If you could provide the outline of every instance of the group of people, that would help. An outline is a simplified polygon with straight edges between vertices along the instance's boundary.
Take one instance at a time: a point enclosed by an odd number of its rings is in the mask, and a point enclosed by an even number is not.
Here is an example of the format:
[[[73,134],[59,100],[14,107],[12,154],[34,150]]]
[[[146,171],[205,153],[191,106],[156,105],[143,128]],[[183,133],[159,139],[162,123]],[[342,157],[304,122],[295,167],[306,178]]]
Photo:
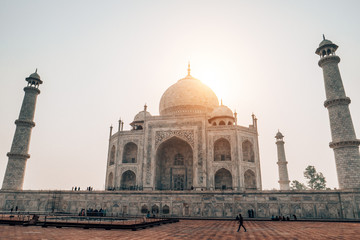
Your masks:
[[[272,215],[271,220],[276,221],[289,221],[291,220],[289,216],[288,215],[285,219],[285,216],[276,216]],[[297,218],[295,214],[293,216],[293,220],[297,220]]]
[[[240,214],[236,216],[236,221],[239,221],[239,226],[237,231],[238,233],[242,226],[243,228],[245,233],[247,231],[244,225],[244,220],[241,214]],[[285,219],[285,216],[276,216],[272,215],[271,220],[276,221],[289,221],[291,220],[289,216],[288,215]],[[249,213],[249,217],[252,215],[252,217],[255,217],[253,215],[253,210],[249,210],[248,213]],[[291,216],[293,216],[293,220],[297,220],[297,218],[295,214]],[[252,214],[250,213],[252,212]]]
[[[85,212],[86,214],[86,216],[99,216],[101,217],[106,216],[106,211],[104,209],[100,208],[99,210],[90,208],[89,209],[85,211],[85,209],[81,209],[80,213],[79,211],[79,216],[85,216]]]
[[[80,187],[74,186],[76,187],[72,187],[72,191],[79,191],[82,189]],[[93,191],[93,187],[89,186],[89,188],[88,186],[86,190],[89,191]]]
[[[155,212],[154,211],[151,215],[150,211],[148,211],[146,217],[147,218],[156,218]]]
[[[15,212],[19,211],[18,210],[18,206],[15,207]],[[14,207],[13,207],[10,209],[11,213],[14,211]]]

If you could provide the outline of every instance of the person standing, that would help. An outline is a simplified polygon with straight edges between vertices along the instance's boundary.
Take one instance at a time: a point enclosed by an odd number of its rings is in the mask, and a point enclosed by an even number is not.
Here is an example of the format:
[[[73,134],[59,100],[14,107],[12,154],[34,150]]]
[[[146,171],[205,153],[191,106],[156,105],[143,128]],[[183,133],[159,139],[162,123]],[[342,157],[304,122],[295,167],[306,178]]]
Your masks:
[[[244,232],[246,232],[246,229],[244,225],[243,224],[243,218],[241,214],[239,214],[239,226],[237,231],[238,233],[242,225],[243,229],[244,227]]]

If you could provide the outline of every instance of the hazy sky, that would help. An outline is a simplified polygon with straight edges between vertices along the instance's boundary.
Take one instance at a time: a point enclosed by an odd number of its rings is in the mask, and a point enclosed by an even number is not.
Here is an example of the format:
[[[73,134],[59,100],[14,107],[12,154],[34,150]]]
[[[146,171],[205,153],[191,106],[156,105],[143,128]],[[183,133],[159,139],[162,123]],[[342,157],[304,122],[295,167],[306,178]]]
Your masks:
[[[324,174],[330,188],[338,187],[333,150],[327,146],[331,139],[327,109],[323,105],[325,95],[322,71],[318,66],[319,57],[314,53],[322,39],[322,34],[339,46],[337,53],[342,60],[339,65],[347,96],[352,100],[350,108],[356,132],[360,136],[360,74],[359,67],[360,45],[360,1],[352,1],[179,1],[22,1],[0,0],[0,154],[0,182],[4,175],[15,127],[24,94],[25,78],[37,69],[44,83],[40,87],[41,93],[38,97],[35,116],[36,127],[33,128],[25,177],[24,189],[69,189],[73,186],[104,188],[108,143],[109,127],[112,123],[116,128],[119,117],[124,118],[126,130],[130,128],[129,124],[146,102],[152,115],[159,115],[159,102],[164,91],[187,73],[187,61],[191,61],[192,75],[211,87],[224,104],[238,112],[238,124],[245,126],[251,125],[251,113],[258,117],[260,153],[263,189],[279,188],[276,145],[274,137],[278,129],[283,133],[290,180],[297,179],[304,182],[303,171],[310,164]]]

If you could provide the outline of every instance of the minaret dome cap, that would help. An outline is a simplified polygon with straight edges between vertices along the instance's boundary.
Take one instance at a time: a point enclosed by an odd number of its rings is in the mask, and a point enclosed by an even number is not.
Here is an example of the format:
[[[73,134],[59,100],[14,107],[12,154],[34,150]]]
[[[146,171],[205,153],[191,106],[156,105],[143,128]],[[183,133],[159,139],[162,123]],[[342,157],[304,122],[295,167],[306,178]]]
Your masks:
[[[331,48],[335,51],[337,50],[338,46],[331,41],[327,39],[326,40],[324,35],[323,37],[323,40],[320,42],[319,46],[316,50],[315,53],[319,55],[324,48]]]
[[[282,139],[284,137],[280,131],[279,130],[275,137],[277,139]]]
[[[26,77],[26,81],[30,82],[30,81],[34,80],[40,84],[44,83],[43,82],[40,77],[38,73],[37,72],[37,68],[36,71],[34,73],[30,74],[30,75],[27,79]]]

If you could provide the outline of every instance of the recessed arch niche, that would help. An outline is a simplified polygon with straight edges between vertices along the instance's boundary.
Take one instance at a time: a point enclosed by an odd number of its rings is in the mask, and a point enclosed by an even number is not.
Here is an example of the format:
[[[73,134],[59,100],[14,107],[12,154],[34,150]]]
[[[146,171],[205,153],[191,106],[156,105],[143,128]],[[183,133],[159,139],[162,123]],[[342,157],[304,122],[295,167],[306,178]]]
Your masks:
[[[192,184],[193,172],[193,151],[190,145],[185,141],[177,137],[173,137],[160,144],[157,150],[156,155],[156,162],[155,185],[156,190],[182,190],[191,189]]]

